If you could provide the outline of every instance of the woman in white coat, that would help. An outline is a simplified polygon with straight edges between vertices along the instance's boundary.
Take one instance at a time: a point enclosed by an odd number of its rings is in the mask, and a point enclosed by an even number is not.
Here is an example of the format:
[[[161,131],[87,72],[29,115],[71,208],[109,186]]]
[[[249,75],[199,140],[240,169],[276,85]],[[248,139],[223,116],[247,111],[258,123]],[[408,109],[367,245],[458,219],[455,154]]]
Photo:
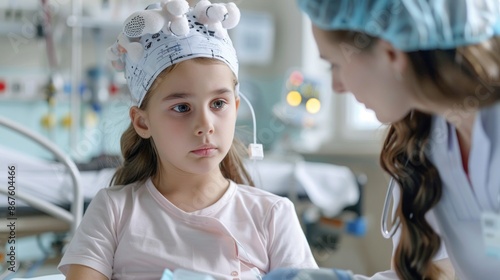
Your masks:
[[[392,262],[393,272],[377,274],[373,278],[381,279],[388,275],[399,279],[438,279],[450,274],[450,266],[459,279],[499,279],[500,273],[500,0],[368,0],[364,1],[342,0],[298,0],[299,6],[309,17],[314,25],[312,29],[321,57],[331,64],[333,87],[337,93],[350,92],[363,104],[374,111],[380,121],[390,125],[380,156],[381,165],[395,180],[395,220],[399,220],[397,232],[393,237],[395,245]],[[340,270],[304,271],[281,271],[271,272],[266,278],[287,275],[284,279],[324,273],[331,275],[332,279],[353,276]]]

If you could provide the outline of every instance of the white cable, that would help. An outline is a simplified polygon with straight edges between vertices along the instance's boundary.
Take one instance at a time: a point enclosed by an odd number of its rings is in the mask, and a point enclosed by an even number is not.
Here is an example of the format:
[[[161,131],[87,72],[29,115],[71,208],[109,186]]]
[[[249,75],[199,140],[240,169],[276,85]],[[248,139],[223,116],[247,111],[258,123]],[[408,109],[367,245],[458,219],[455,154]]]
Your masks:
[[[249,100],[240,92],[240,95],[242,98],[248,105],[250,109],[252,117],[253,127],[253,143],[249,144],[248,151],[250,159],[257,160],[262,160],[264,157],[263,147],[262,144],[257,143],[257,130],[256,119],[254,111],[252,106]]]

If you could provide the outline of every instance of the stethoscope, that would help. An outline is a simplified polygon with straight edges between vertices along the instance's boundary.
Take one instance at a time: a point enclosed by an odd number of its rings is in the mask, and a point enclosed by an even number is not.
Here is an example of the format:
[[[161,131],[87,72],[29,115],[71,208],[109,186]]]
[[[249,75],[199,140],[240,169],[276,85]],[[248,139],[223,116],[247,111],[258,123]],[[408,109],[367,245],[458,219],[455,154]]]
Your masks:
[[[394,178],[391,178],[389,182],[385,199],[381,219],[381,231],[384,238],[389,239],[394,236],[395,233],[401,223],[399,219],[399,217],[397,217],[392,226],[389,230],[388,228],[389,212],[390,205],[392,202],[392,194],[395,184]]]

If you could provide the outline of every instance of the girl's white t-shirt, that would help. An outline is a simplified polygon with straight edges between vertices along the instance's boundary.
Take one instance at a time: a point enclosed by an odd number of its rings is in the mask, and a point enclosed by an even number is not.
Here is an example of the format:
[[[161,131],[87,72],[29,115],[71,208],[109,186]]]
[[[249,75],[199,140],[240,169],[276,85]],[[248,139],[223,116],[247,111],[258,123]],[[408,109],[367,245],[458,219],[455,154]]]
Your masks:
[[[306,268],[316,268],[317,266],[299,222],[293,203],[289,199],[275,195],[260,189],[230,182],[230,186],[221,199],[214,204],[201,210],[188,213],[178,208],[167,200],[155,187],[149,179],[144,185],[136,183],[124,186],[116,186],[100,190],[89,206],[59,265],[61,272],[66,273],[70,264],[78,264],[90,267],[102,273],[110,279],[159,279],[166,268],[173,270],[181,268],[209,274],[218,279],[257,279],[258,274],[264,274],[273,269],[283,267]]]

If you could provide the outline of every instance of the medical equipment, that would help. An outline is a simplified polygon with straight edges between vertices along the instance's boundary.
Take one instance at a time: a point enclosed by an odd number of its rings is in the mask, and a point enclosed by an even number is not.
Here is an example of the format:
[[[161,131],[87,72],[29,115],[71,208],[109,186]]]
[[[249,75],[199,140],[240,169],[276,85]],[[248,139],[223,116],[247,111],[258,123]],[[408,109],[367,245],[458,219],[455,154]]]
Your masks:
[[[262,160],[264,157],[264,153],[262,144],[258,143],[257,142],[257,127],[255,113],[253,107],[248,99],[245,95],[240,92],[239,95],[247,104],[251,113],[253,125],[253,143],[249,143],[248,151],[250,159],[258,160]]]
[[[363,215],[363,191],[367,180],[365,174],[361,174],[356,176],[355,180],[358,188],[357,198],[357,202],[349,205],[338,201],[337,199],[346,199],[344,191],[343,193],[339,187],[337,194],[317,193],[323,195],[324,197],[333,199],[330,204],[344,205],[342,209],[335,210],[322,207],[320,202],[314,200],[314,196],[310,197],[314,204],[307,208],[302,215],[302,220],[304,225],[306,237],[311,247],[322,252],[326,252],[337,249],[340,243],[341,236],[345,233],[357,237],[361,237],[365,236],[367,229],[366,219]],[[316,177],[318,174],[310,174]],[[323,169],[321,172],[327,171]]]
[[[395,184],[394,178],[391,178],[388,187],[384,203],[382,216],[381,217],[381,231],[384,238],[388,239],[392,237],[393,236],[400,225],[401,221],[400,223],[399,217],[396,217],[396,219],[393,224],[390,230],[388,230],[388,225],[387,225],[389,218],[389,211],[390,205],[392,201],[392,194]]]
[[[329,100],[327,84],[322,76],[303,69],[294,67],[288,70],[283,81],[282,87],[279,100],[272,108],[273,117],[277,120],[278,124],[274,126],[280,137],[274,144],[273,150],[278,153],[300,152],[305,153],[317,151],[324,142],[328,133],[328,127],[321,124],[328,123]]]

